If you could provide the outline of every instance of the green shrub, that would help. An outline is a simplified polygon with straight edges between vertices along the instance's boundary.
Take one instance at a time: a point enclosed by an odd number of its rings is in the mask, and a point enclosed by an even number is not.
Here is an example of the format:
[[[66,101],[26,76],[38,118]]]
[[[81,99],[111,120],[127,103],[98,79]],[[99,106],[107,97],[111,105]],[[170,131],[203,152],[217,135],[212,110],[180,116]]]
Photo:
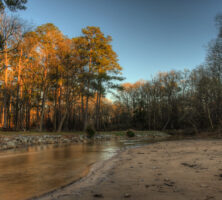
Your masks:
[[[129,130],[126,132],[127,137],[134,137],[135,135],[135,133],[133,131]]]
[[[88,138],[93,138],[96,132],[95,131],[91,126],[88,126],[86,129],[86,133]]]

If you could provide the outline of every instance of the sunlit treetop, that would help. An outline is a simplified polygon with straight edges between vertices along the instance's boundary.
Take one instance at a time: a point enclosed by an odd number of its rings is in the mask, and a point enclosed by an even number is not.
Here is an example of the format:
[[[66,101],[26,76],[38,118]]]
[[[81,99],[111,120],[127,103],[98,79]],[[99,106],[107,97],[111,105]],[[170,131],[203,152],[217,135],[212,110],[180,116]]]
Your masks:
[[[28,0],[0,0],[0,11],[4,11],[6,7],[11,11],[14,11],[12,12],[19,10],[25,10],[26,8],[25,4],[26,4]]]

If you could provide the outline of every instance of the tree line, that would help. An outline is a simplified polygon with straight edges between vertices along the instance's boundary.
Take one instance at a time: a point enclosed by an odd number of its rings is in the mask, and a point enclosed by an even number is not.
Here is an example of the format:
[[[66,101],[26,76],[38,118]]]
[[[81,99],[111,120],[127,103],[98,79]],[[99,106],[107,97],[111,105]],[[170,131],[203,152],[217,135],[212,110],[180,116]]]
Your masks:
[[[118,62],[118,58],[111,44],[112,40],[111,36],[105,36],[99,27],[90,26],[83,28],[80,37],[68,38],[54,25],[50,23],[39,26],[33,30],[17,17],[6,14],[3,8],[7,7],[12,11],[19,9],[25,9],[26,0],[6,1],[0,1],[0,125],[5,130],[11,129],[16,130],[63,131],[86,130],[87,126],[91,126],[98,130],[116,130],[133,128],[143,130],[187,129],[191,128],[197,132],[201,129],[220,129],[222,122],[222,19],[222,14],[216,15],[216,24],[218,28],[218,34],[216,39],[210,42],[205,62],[201,65],[192,70],[162,72],[158,74],[150,81],[139,81],[135,83],[126,83],[119,85],[123,78],[121,73],[122,69]],[[105,98],[107,93],[115,91],[113,101]]]
[[[176,129],[189,129],[191,128],[197,132],[200,130],[220,130],[222,126],[222,15],[220,14],[216,16],[216,24],[218,28],[218,37],[210,42],[205,62],[201,65],[192,70],[163,72],[158,74],[150,81],[139,81],[133,84],[127,83],[122,86],[125,88],[116,95],[116,104],[118,112],[113,119],[117,128],[131,128],[155,130]]]
[[[71,39],[63,35],[61,31],[54,25],[50,23],[42,25],[31,31],[27,31],[25,24],[17,17],[9,16],[2,12],[0,19],[0,53],[1,59],[0,78],[1,90],[0,94],[1,116],[1,126],[5,129],[27,130],[31,129],[60,131],[63,130],[85,130],[89,124],[95,126],[98,130],[101,125],[101,106],[103,103],[105,95],[108,90],[118,88],[117,80],[122,80],[121,73],[122,69],[118,63],[117,54],[113,51],[111,43],[112,38],[103,34],[99,27],[87,27],[82,29],[82,35]]]

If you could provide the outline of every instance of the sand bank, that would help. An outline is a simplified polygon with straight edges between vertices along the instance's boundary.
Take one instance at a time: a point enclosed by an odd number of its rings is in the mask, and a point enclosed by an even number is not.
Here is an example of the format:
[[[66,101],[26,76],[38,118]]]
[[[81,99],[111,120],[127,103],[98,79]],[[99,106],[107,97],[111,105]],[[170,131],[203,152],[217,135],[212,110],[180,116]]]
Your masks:
[[[104,162],[95,164],[88,176],[75,183],[37,199],[40,200],[71,200],[76,199],[81,200],[100,199],[115,200],[119,199],[152,200],[222,200],[222,140],[185,140],[183,141],[173,141],[161,142],[146,146],[133,149],[129,149],[120,153],[109,160]]]

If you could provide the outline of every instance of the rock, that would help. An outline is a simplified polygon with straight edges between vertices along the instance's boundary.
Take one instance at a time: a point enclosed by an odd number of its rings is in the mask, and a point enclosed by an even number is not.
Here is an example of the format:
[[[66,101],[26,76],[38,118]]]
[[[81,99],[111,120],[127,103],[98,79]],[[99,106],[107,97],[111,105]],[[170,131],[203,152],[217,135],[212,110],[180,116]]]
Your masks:
[[[215,199],[214,196],[208,196],[204,199],[207,200],[211,200]]]
[[[97,198],[103,198],[104,197],[103,194],[99,193],[92,195]]]
[[[4,137],[3,141],[6,142],[10,141],[9,140],[9,139],[10,138]]]
[[[7,143],[7,147],[10,148],[16,148],[16,143],[14,141],[10,141],[8,142]]]
[[[74,135],[76,136],[68,135],[67,136],[61,135],[20,135],[18,136],[5,136],[1,137],[0,135],[0,147],[1,151],[3,148],[4,150],[9,149],[27,146],[37,145],[52,144],[67,144],[74,143],[72,144],[81,143],[88,143],[92,141],[93,140],[88,140],[86,136],[84,135]],[[101,135],[97,135],[95,139],[95,141],[100,142],[109,140],[113,137],[111,136]]]
[[[192,168],[197,167],[197,165],[196,164],[182,163],[181,164],[181,165],[185,165],[184,166]]]
[[[132,196],[128,193],[127,192],[124,196],[124,198],[130,198]]]
[[[171,187],[175,184],[172,183],[164,183],[164,185]]]
[[[209,185],[201,184],[200,187],[207,188],[208,186]]]
[[[28,137],[22,137],[21,140],[22,143],[25,144],[27,143],[28,139]]]
[[[164,185],[171,187],[174,186],[175,182],[172,181],[168,179],[164,179]]]

